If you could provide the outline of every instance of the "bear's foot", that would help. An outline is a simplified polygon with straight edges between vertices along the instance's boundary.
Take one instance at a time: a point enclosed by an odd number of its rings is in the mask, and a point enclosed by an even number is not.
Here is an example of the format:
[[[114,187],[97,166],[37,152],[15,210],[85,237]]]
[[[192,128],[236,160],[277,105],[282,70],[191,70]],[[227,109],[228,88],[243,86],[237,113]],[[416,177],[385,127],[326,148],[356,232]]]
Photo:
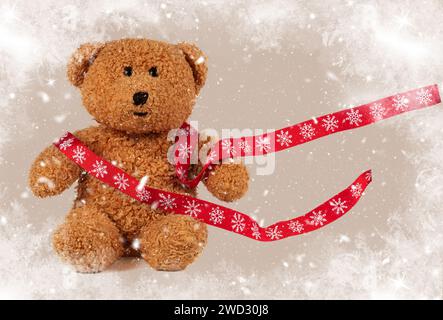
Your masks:
[[[57,229],[53,236],[53,245],[58,255],[65,261],[69,263],[79,272],[89,273],[100,272],[109,266],[119,258],[123,253],[123,246],[119,232],[117,228],[107,216],[94,207],[83,206],[72,210],[67,217],[65,222]]]
[[[192,263],[202,251],[207,241],[207,228],[205,224],[194,219],[188,216],[174,215],[166,215],[149,223],[143,230],[140,236],[140,245],[141,255],[147,262],[150,266],[157,270],[166,271],[177,271],[185,269],[188,265]]]

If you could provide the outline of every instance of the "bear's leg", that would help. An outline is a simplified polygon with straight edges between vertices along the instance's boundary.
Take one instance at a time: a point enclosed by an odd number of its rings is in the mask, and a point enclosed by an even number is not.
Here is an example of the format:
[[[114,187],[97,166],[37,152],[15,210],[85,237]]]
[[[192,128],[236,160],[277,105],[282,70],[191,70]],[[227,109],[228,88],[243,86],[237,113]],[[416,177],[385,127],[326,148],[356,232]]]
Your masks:
[[[65,261],[73,265],[76,271],[88,273],[99,272],[103,270],[117,260],[123,253],[123,246],[119,231],[110,219],[105,214],[94,207],[88,205],[81,207],[72,209],[65,221],[56,231],[53,236],[53,246],[60,257]]]
[[[158,270],[169,271],[176,271],[185,269],[189,264],[193,262],[202,251],[207,241],[207,228],[205,224],[194,219],[188,216],[176,215],[165,215],[149,223],[142,231],[140,235],[140,245],[141,255],[151,267]]]

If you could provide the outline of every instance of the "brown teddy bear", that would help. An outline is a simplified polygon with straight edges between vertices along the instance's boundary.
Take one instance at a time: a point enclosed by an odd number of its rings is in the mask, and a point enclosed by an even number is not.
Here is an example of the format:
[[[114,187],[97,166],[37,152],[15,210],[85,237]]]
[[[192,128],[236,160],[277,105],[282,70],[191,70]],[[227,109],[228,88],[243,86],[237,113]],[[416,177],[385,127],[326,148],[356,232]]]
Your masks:
[[[172,143],[167,137],[169,131],[180,126],[191,114],[196,98],[206,79],[207,73],[206,59],[202,51],[194,45],[185,43],[174,44],[144,39],[124,39],[100,44],[83,44],[73,55],[68,65],[67,75],[71,83],[80,89],[84,106],[99,124],[73,133],[95,153],[120,167],[129,174],[139,179],[148,175],[148,186],[168,191],[196,196],[196,190],[185,188],[177,179],[173,165],[167,159],[167,152]],[[29,182],[31,190],[38,197],[58,195],[78,180],[77,198],[65,221],[54,233],[53,246],[61,258],[71,264],[80,272],[100,272],[122,256],[141,256],[153,269],[170,271],[181,270],[195,260],[207,242],[207,226],[189,216],[169,214],[141,203],[102,183],[94,177],[87,174],[51,144],[38,156],[30,169]],[[225,201],[233,201],[244,195],[248,187],[248,172],[242,163],[217,165],[204,182],[209,191],[216,197]]]

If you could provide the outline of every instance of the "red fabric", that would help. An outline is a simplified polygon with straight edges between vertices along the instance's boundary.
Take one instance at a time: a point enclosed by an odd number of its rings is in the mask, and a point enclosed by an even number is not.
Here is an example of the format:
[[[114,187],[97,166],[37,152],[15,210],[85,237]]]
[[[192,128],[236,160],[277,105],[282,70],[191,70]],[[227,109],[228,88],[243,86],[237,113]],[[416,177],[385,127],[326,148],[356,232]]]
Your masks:
[[[316,230],[334,221],[348,212],[358,201],[372,179],[370,170],[363,173],[350,185],[345,189],[303,216],[275,223],[267,227],[260,227],[256,221],[246,214],[204,200],[140,185],[138,180],[91,151],[71,133],[67,133],[54,144],[57,148],[91,175],[131,197],[159,209],[175,214],[189,215],[208,224],[261,241],[274,241]],[[193,140],[197,138],[198,133],[185,123],[178,133],[175,154],[177,175],[181,182],[190,187],[195,187],[213,165],[227,158],[261,155],[286,149],[337,132],[364,126],[402,113],[431,106],[441,102],[437,85],[432,85],[379,100],[372,103],[326,115],[263,135],[220,140],[212,149],[213,153],[199,174],[194,179],[188,179]],[[250,148],[245,148],[245,141],[249,144]]]

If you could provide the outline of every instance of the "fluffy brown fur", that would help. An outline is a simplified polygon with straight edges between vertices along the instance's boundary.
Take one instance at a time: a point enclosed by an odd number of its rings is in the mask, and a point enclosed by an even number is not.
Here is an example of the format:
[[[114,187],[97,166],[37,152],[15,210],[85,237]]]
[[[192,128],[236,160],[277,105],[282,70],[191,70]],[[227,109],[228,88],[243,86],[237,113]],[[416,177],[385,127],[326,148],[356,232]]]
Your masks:
[[[84,44],[74,53],[68,65],[68,78],[81,92],[84,106],[100,125],[76,131],[75,135],[97,154],[108,160],[113,161],[126,172],[140,179],[145,175],[149,177],[149,186],[169,191],[196,196],[196,191],[183,187],[176,178],[173,166],[167,160],[167,151],[171,144],[167,139],[168,131],[180,126],[191,114],[196,98],[205,81],[207,73],[206,57],[195,45],[183,43],[177,45],[145,39],[124,39],[101,44]],[[207,230],[206,225],[190,217],[170,214],[152,208],[133,199],[89,176],[53,146],[49,146],[35,160],[29,173],[29,184],[35,196],[44,197],[60,194],[78,180],[77,198],[65,221],[56,231],[53,238],[54,248],[61,258],[71,264],[80,272],[100,272],[122,256],[142,256],[154,269],[170,271],[181,270],[194,261],[202,251],[207,241]],[[243,164],[222,164],[215,169],[205,182],[208,189],[214,196],[225,201],[233,201],[244,195],[248,186],[248,174]],[[134,104],[133,95],[137,92],[147,92],[149,96],[146,103],[141,105]],[[132,75],[123,74],[126,67],[132,67]],[[158,76],[148,73],[152,67],[156,67]],[[137,113],[147,113],[138,117]]]

